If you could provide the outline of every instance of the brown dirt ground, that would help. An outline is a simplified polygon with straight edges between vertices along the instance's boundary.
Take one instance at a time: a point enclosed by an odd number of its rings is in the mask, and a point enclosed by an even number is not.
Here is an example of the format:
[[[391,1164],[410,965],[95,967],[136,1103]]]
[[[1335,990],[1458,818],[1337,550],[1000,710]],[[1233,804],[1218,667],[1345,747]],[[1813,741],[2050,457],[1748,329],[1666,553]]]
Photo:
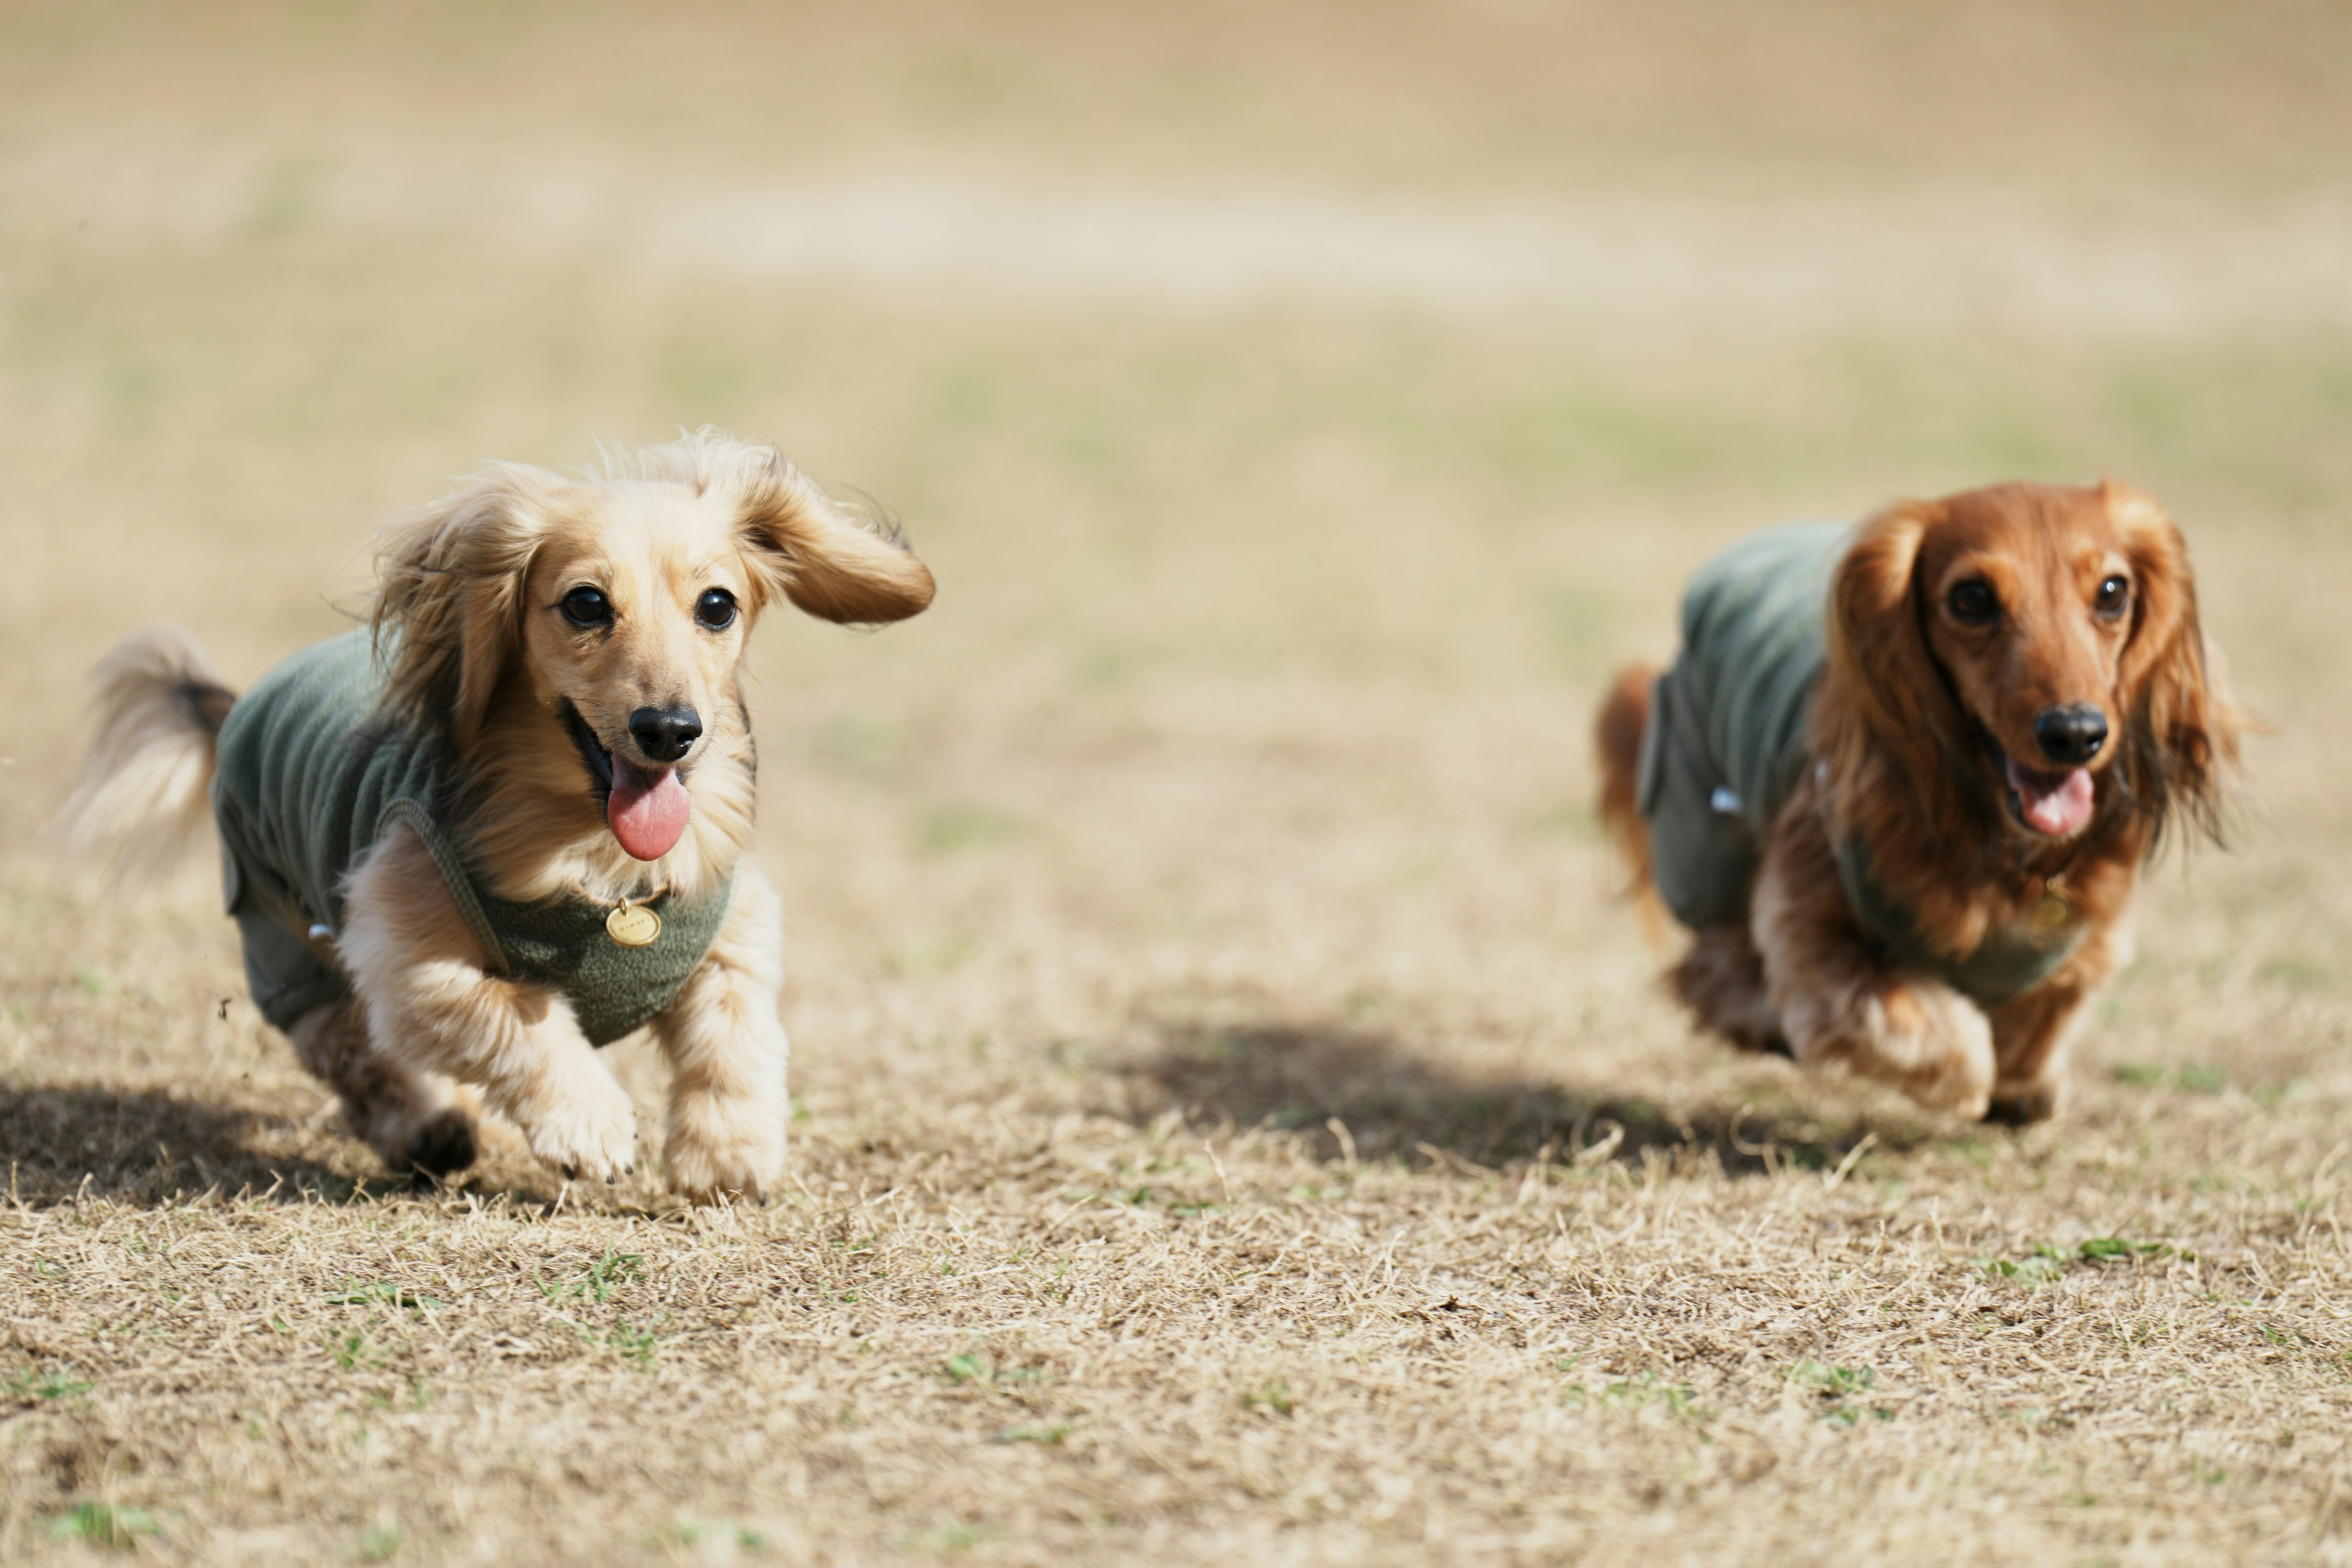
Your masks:
[[[2071,325],[2047,300],[2102,293],[2074,240],[2112,224],[2132,257],[2257,231],[2284,276],[2348,279],[2343,14],[2326,5],[1526,5],[1142,7],[11,6],[0,21],[0,1559],[64,1563],[109,1545],[167,1562],[2187,1562],[2352,1560],[2352,1269],[2340,1228],[2352,1143],[2352,813],[2346,807],[2352,310],[2319,284],[2263,302],[2264,270],[2163,273],[2164,310]],[[487,456],[559,463],[708,418],[763,437],[898,507],[943,586],[934,613],[875,637],[774,621],[755,648],[767,860],[790,909],[797,1148],[792,1191],[767,1209],[687,1213],[652,1182],[569,1191],[508,1140],[453,1191],[389,1189],[248,1005],[205,874],[131,903],[56,856],[45,829],[81,738],[79,672],[131,625],[177,619],[247,680],[358,601],[369,525]],[[1722,540],[1790,514],[1852,515],[1892,492],[2106,469],[2151,487],[2185,518],[2240,691],[2268,718],[2233,846],[2154,876],[2138,962],[2099,1005],[2064,1122],[2012,1137],[1721,1053],[1686,1036],[1592,831],[1584,723],[1612,660],[1665,650],[1677,582]],[[1177,287],[1024,294],[945,275],[727,269],[684,251],[602,246],[608,220],[508,222],[506,191],[560,216],[586,169],[597,215],[651,209],[689,174],[715,190],[972,177],[1054,193],[1292,188],[1439,223],[1456,195],[1580,213],[1635,198],[1836,268],[1839,228],[1930,210],[1951,237],[1907,264],[1959,314],[1929,325],[1762,305],[1683,321],[1578,291],[1482,312],[1256,286],[1206,307]],[[2053,239],[2040,302],[1968,281],[1977,222]],[[623,1075],[656,1104],[659,1065],[625,1043]],[[1738,246],[1702,261],[1771,295]]]

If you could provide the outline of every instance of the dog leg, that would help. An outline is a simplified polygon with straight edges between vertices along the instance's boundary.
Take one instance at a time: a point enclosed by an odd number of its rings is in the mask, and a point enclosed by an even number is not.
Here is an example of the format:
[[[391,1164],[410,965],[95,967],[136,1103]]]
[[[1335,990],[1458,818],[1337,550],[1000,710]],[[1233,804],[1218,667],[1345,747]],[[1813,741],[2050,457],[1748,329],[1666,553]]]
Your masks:
[[[1791,809],[1772,839],[1755,892],[1753,928],[1769,994],[1800,1064],[1834,1064],[1899,1089],[1924,1106],[1979,1118],[1987,1110],[1995,1073],[1991,1026],[1982,1012],[1950,987],[1926,976],[1885,970],[1870,952],[1847,907],[1827,837],[1815,813]]]
[[[360,1005],[349,998],[311,1009],[297,1020],[288,1034],[300,1062],[339,1094],[344,1124],[353,1135],[371,1146],[393,1173],[439,1176],[463,1170],[474,1163],[477,1152],[474,1123],[448,1079],[415,1071],[379,1054],[370,1046]]]
[[[339,952],[364,1005],[370,1045],[384,1058],[478,1087],[486,1104],[519,1125],[538,1158],[571,1174],[613,1179],[635,1168],[635,1115],[628,1097],[581,1032],[569,1005],[553,991],[491,975],[430,854],[409,828],[397,824],[351,874]]]
[[[1689,952],[1669,974],[1670,986],[1703,1027],[1718,1033],[1739,1050],[1788,1057],[1794,1055],[1767,988],[1763,961],[1747,927],[1727,926],[1699,931]]]
[[[2067,1089],[2066,1064],[2089,1001],[2115,971],[2129,960],[2133,941],[2126,923],[2095,929],[2049,983],[1992,1011],[1997,1074],[1986,1121],[2019,1127],[2051,1119],[2063,1110]]]
[[[761,1198],[782,1174],[786,1149],[788,1042],[778,1014],[782,973],[782,932],[780,899],[762,874],[748,862],[739,868],[730,909],[709,954],[671,1006],[655,1023],[655,1034],[673,1068],[665,1160],[670,1185],[700,1203],[726,1194]]]

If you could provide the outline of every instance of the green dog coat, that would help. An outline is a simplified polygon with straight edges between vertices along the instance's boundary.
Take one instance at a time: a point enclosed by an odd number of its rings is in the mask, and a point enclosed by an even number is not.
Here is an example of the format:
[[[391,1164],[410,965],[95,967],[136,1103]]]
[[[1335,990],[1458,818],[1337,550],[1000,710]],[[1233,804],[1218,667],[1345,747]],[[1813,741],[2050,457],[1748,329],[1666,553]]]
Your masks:
[[[383,668],[368,632],[361,628],[309,647],[279,664],[234,703],[219,734],[212,801],[223,847],[225,900],[239,925],[252,999],[272,1025],[286,1030],[306,1012],[350,994],[350,983],[332,954],[333,935],[342,928],[346,875],[395,821],[415,830],[440,869],[459,914],[499,975],[552,988],[567,998],[588,1041],[599,1047],[637,1029],[669,1005],[705,956],[729,909],[733,879],[689,905],[665,895],[646,904],[661,918],[660,936],[646,947],[622,947],[606,931],[609,907],[574,892],[524,904],[494,898],[484,889],[446,826],[453,779],[435,747],[380,711]]]
[[[1843,524],[1801,524],[1754,535],[1717,555],[1694,577],[1683,602],[1683,647],[1674,666],[1656,681],[1638,771],[1638,805],[1651,829],[1655,887],[1679,921],[1693,930],[1746,923],[1760,847],[1811,761],[1811,710],[1826,659],[1824,632],[1829,584],[1850,532]],[[1937,953],[1920,938],[1913,913],[1884,892],[1858,838],[1838,845],[1839,869],[1849,909],[1866,935],[1898,963],[1931,973],[1986,1006],[1997,1005],[2038,986],[2070,955],[2083,932],[2078,920],[2046,928],[2023,921],[1994,930],[1971,954]]]

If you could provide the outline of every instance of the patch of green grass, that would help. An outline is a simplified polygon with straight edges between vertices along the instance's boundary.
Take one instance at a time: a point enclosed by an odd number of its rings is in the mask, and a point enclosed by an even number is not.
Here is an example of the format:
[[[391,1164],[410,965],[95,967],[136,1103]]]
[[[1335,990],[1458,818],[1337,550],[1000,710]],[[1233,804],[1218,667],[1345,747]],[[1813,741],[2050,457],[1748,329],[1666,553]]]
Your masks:
[[[751,1552],[763,1552],[770,1543],[764,1532],[726,1521],[679,1520],[662,1525],[645,1537],[645,1544],[657,1548],[669,1547],[702,1547],[715,1544]]]
[[[1245,1393],[1243,1399],[1244,1408],[1250,1410],[1263,1410],[1276,1415],[1288,1416],[1294,1412],[1295,1402],[1286,1379],[1276,1378],[1256,1390]]]
[[[381,1363],[383,1354],[371,1337],[363,1331],[353,1331],[342,1335],[329,1335],[327,1342],[330,1352],[341,1369],[348,1372],[362,1370]]]
[[[1972,1259],[1972,1266],[1988,1275],[2030,1286],[2047,1283],[2063,1276],[2071,1263],[2098,1264],[2129,1260],[2138,1258],[2175,1258],[2196,1262],[2196,1255],[2166,1243],[2142,1242],[2117,1237],[2088,1237],[2070,1251],[2039,1243],[2028,1256],[2015,1259],[1990,1257]]]
[[[1894,1419],[1893,1410],[1863,1403],[1861,1398],[1877,1384],[1877,1369],[1867,1365],[1854,1366],[1832,1365],[1808,1361],[1797,1363],[1788,1373],[1790,1381],[1812,1391],[1822,1403],[1822,1417],[1836,1426],[1850,1427],[1865,1416],[1885,1422]]]
[[[1057,1446],[1065,1443],[1074,1429],[1069,1422],[1055,1422],[1044,1426],[1025,1426],[1008,1428],[997,1434],[992,1441],[1000,1444],[1032,1443],[1048,1446]]]
[[[81,1503],[44,1521],[44,1530],[54,1539],[119,1550],[133,1549],[142,1538],[161,1535],[161,1527],[146,1510],[93,1501]]]
[[[398,1553],[404,1542],[403,1534],[398,1528],[391,1526],[372,1526],[362,1531],[351,1552],[352,1558],[364,1563],[378,1563],[387,1561]]]
[[[2088,1238],[2078,1244],[2075,1256],[2084,1261],[2147,1256],[2158,1257],[2179,1257],[2190,1261],[2195,1261],[2195,1254],[2178,1249],[2167,1243],[2137,1241],[2118,1237]]]
[[[653,1369],[662,1336],[650,1327],[620,1320],[604,1335],[604,1343],[635,1363],[639,1371],[650,1373]]]
[[[1708,1419],[1712,1414],[1699,1405],[1694,1389],[1666,1382],[1653,1372],[1645,1371],[1631,1378],[1614,1381],[1591,1389],[1579,1384],[1563,1392],[1562,1398],[1570,1404],[1622,1409],[1661,1406],[1673,1417],[1697,1421]],[[1581,1355],[1555,1362],[1559,1370],[1566,1371],[1581,1360]]]
[[[416,1374],[409,1379],[409,1393],[404,1407],[412,1411],[420,1412],[429,1408],[433,1397],[429,1379]],[[392,1411],[404,1406],[390,1394],[375,1394],[368,1396],[368,1403],[380,1410]]]
[[[964,1352],[952,1357],[941,1364],[938,1375],[952,1385],[1006,1386],[1037,1382],[1045,1378],[1045,1369],[1037,1367],[1013,1367],[995,1363],[977,1352]]]
[[[1792,1368],[1789,1375],[1791,1381],[1814,1389],[1828,1397],[1842,1398],[1866,1391],[1874,1386],[1877,1379],[1876,1369],[1867,1365],[1853,1367],[1803,1362]]]
[[[2171,1067],[2154,1064],[2123,1063],[2111,1068],[2111,1076],[2118,1082],[2138,1088],[2169,1088],[2185,1092],[2209,1095],[2221,1093],[2230,1086],[2226,1072],[2220,1068],[2207,1064],[2186,1064]]]
[[[11,1375],[0,1389],[10,1399],[33,1403],[52,1403],[89,1392],[95,1385],[89,1382],[75,1379],[63,1373],[28,1368]]]
[[[559,1287],[550,1287],[542,1283],[539,1287],[543,1297],[550,1300],[583,1297],[600,1304],[612,1300],[623,1286],[639,1279],[645,1260],[640,1253],[621,1253],[609,1247],[600,1258],[588,1264],[581,1273]]]
[[[418,1313],[446,1305],[437,1300],[383,1282],[359,1283],[348,1277],[341,1290],[326,1298],[330,1305],[363,1305],[381,1304]]]
[[[1990,1275],[2032,1286],[2045,1283],[2061,1276],[2063,1271],[2063,1259],[2056,1254],[2038,1251],[2022,1259],[2013,1260],[1997,1258],[1984,1258],[1972,1260],[1974,1266]]]
[[[2177,1087],[2188,1092],[2210,1095],[2221,1093],[2230,1086],[2227,1075],[2221,1068],[2205,1064],[2187,1064],[2177,1069],[2173,1079]]]

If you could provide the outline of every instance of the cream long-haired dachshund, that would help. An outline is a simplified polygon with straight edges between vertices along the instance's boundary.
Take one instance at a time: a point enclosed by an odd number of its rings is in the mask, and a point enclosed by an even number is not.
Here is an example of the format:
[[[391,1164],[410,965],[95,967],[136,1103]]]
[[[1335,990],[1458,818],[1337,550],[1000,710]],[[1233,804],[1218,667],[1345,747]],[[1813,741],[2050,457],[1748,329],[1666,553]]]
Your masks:
[[[2067,1048],[2086,1004],[2129,952],[2129,914],[2139,868],[2176,823],[2213,834],[2245,722],[2213,678],[2185,542],[2174,522],[2146,495],[2105,482],[2093,488],[2014,483],[1891,507],[1856,528],[1803,526],[1752,537],[1707,564],[1685,597],[1683,654],[1664,677],[1637,667],[1622,673],[1598,720],[1602,812],[1649,886],[1695,935],[1673,986],[1700,1024],[1741,1047],[1844,1068],[1897,1086],[1923,1104],[2013,1123],[2042,1121],[2061,1108]]]
[[[927,607],[932,575],[898,541],[830,498],[774,451],[707,430],[612,457],[593,479],[504,463],[483,471],[388,538],[371,625],[296,654],[238,698],[184,634],[154,629],[129,638],[101,665],[102,730],[67,816],[84,842],[109,842],[126,861],[156,864],[200,834],[209,803],[255,1003],[340,1100],[348,1126],[397,1173],[450,1173],[474,1162],[473,1096],[521,1128],[537,1156],[569,1173],[613,1179],[635,1167],[637,1137],[631,1103],[595,1047],[647,1027],[673,1068],[664,1158],[669,1184],[696,1199],[765,1194],[782,1174],[786,1145],[786,1037],[779,1018],[782,936],[778,895],[751,859],[755,759],[740,679],[751,625],[778,598],[835,623],[896,622]]]

